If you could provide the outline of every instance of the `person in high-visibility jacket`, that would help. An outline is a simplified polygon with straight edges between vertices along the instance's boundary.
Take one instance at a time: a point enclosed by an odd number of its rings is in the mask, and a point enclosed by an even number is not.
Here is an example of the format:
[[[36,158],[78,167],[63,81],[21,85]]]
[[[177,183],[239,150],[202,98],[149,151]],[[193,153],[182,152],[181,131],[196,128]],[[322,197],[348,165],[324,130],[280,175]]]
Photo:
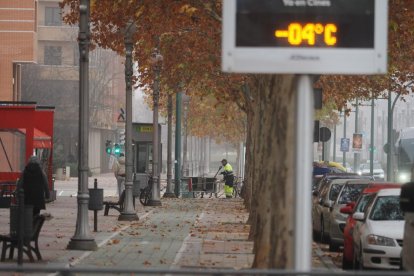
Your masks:
[[[233,194],[233,190],[234,178],[232,167],[227,161],[226,159],[223,159],[221,162],[223,166],[223,170],[221,173],[224,177],[225,184],[224,187],[224,191],[226,198],[232,198]]]

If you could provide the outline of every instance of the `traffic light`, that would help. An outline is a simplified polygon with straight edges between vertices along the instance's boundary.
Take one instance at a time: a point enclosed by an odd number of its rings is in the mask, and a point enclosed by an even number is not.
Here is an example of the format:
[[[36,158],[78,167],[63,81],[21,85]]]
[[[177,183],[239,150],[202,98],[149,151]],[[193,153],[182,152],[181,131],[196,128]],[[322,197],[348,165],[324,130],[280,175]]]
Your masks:
[[[114,153],[115,155],[119,155],[121,151],[121,148],[119,144],[115,144],[114,147]]]
[[[105,147],[107,148],[105,149],[107,154],[111,154],[112,152],[112,148],[111,144],[112,144],[111,140],[106,140]]]

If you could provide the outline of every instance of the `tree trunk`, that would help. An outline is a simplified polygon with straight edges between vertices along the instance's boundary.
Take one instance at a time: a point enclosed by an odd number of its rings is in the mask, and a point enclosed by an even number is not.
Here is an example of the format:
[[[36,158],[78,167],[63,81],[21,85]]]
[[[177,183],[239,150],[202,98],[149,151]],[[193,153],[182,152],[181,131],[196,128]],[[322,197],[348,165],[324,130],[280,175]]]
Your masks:
[[[254,249],[255,257],[253,267],[258,268],[279,268],[292,269],[294,264],[294,244],[293,240],[294,220],[293,208],[295,155],[295,78],[291,75],[282,76],[278,75],[259,76],[257,89],[254,96],[256,101],[256,109],[253,114],[253,154],[251,158],[249,179],[253,186],[253,193],[251,209],[252,235],[254,239]]]

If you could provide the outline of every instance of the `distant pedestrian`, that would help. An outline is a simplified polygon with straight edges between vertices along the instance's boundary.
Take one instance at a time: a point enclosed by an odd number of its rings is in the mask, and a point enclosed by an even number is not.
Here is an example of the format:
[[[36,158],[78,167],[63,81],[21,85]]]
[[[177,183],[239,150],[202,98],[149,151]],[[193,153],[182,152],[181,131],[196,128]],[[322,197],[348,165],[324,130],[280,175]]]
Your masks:
[[[23,188],[24,190],[24,205],[33,205],[33,216],[39,215],[41,209],[46,209],[46,204],[45,206],[46,199],[50,197],[50,195],[47,178],[41,167],[39,159],[35,156],[31,156],[27,164],[22,173],[22,176],[19,181],[17,185],[18,189]]]
[[[115,177],[116,177],[117,181],[118,189],[117,188],[118,196],[121,196],[122,192],[124,189],[125,178],[126,174],[125,167],[125,158],[124,153],[121,153],[118,159],[116,160],[115,161],[113,169]]]
[[[223,166],[223,171],[219,174],[223,174],[225,183],[224,187],[224,191],[226,198],[232,198],[233,194],[233,190],[234,178],[232,167],[227,161],[226,159],[223,159],[221,162]]]

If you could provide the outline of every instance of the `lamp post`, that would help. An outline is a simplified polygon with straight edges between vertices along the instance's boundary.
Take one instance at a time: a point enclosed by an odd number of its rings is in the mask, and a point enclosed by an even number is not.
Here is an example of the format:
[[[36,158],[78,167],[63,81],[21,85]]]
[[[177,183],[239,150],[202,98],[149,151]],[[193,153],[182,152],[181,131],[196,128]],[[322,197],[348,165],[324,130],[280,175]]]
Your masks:
[[[358,98],[356,98],[355,115],[355,129],[354,133],[359,133],[359,129],[358,125],[359,117],[358,119],[359,113],[359,102]],[[354,167],[353,165],[354,172],[358,172],[357,171],[359,167],[359,151],[358,153],[355,149],[354,154]]]
[[[174,198],[176,197],[173,191],[172,182],[172,109],[173,107],[172,96],[170,93],[168,96],[168,131],[167,152],[167,184],[166,191],[163,196],[165,198]]]
[[[78,186],[77,205],[78,209],[75,234],[71,239],[67,247],[68,249],[81,250],[97,250],[97,245],[90,232],[88,220],[88,205],[89,201],[88,180],[88,175],[89,169],[88,165],[89,135],[89,47],[90,39],[89,22],[90,0],[81,0],[79,8],[80,13],[79,30],[79,50],[80,54],[79,71],[79,140],[78,154],[79,158],[78,169]]]
[[[154,78],[153,97],[153,152],[152,156],[153,162],[152,170],[153,176],[153,180],[152,197],[148,204],[150,206],[161,206],[160,195],[160,189],[159,166],[159,142],[158,119],[159,96],[160,92],[160,73],[162,65],[163,57],[156,48],[153,53],[151,58],[151,62],[153,67],[155,79]]]
[[[396,103],[401,94],[397,95],[393,102],[392,101],[391,97],[393,92],[389,91],[388,94],[388,120],[387,125],[388,123],[387,136],[388,151],[387,156],[387,180],[390,181],[394,181],[393,163],[394,145],[393,137],[394,138],[392,134],[393,126],[393,114],[395,106]]]
[[[192,144],[192,139],[190,136],[190,153],[188,150],[188,115],[189,97],[185,93],[182,97],[183,108],[184,112],[184,131],[183,152],[183,162],[182,175],[185,176],[189,176],[192,172],[192,168],[190,171],[190,166],[192,166],[193,157],[192,154],[192,150],[193,142]]]
[[[346,122],[347,124],[346,117],[346,113],[344,110],[344,121],[343,136],[346,140]],[[343,163],[342,161],[344,167],[346,167],[346,151],[343,151],[343,161],[342,159]]]
[[[181,132],[181,121],[182,115],[181,117],[182,105],[182,97],[183,93],[181,91],[176,94],[176,118],[175,139],[175,185],[174,192],[177,198],[178,197],[180,196],[180,192],[181,176]]]
[[[374,164],[374,151],[375,147],[374,142],[374,116],[375,100],[373,95],[372,94],[371,105],[371,121],[370,140],[370,175],[373,176]]]
[[[126,161],[125,166],[126,173],[125,186],[125,194],[124,207],[118,218],[119,221],[134,221],[139,219],[133,207],[133,177],[132,179],[133,171],[133,162],[132,139],[132,86],[133,64],[132,60],[133,44],[133,35],[136,30],[135,22],[129,21],[125,29],[124,41],[125,45],[125,54],[126,58],[125,63],[125,71],[126,93],[126,111],[125,134],[125,157]]]

